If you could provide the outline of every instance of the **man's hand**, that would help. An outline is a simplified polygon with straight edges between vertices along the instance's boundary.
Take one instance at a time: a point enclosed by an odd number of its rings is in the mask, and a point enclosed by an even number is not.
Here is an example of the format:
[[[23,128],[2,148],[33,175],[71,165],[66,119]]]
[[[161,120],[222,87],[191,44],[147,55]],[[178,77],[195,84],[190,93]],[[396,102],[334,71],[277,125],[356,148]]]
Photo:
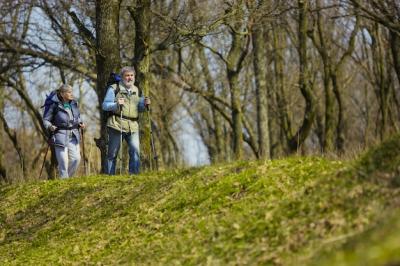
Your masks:
[[[86,125],[82,122],[80,124],[79,122],[79,127],[83,129],[85,129]]]
[[[145,97],[144,99],[144,103],[146,107],[150,105],[151,103],[151,101],[149,97]]]
[[[50,131],[53,132],[57,130],[57,127],[53,125],[52,124],[49,128]]]
[[[121,97],[122,98],[118,98],[117,101],[118,105],[124,105],[125,99]]]

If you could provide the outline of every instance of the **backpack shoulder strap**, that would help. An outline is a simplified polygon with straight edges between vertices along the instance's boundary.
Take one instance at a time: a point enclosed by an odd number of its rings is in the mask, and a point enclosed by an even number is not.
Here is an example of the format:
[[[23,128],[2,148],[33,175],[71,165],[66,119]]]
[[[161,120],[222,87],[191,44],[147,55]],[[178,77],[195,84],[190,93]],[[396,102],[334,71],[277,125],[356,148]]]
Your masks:
[[[119,83],[115,83],[117,84],[112,84],[111,87],[112,87],[114,91],[114,95],[116,96],[119,92],[120,91],[120,87]]]
[[[42,107],[41,105],[41,108],[44,108],[43,117],[45,117],[49,111],[52,106],[55,105],[54,112],[55,114],[58,110],[58,105],[52,98],[56,95],[56,91],[54,90],[48,95],[47,95],[44,103]]]
[[[46,117],[52,106],[54,106],[53,111],[53,115],[55,115],[59,110],[58,103],[57,103],[53,101],[52,101],[50,102],[49,102],[44,105],[43,106],[44,110],[43,113],[43,117]]]

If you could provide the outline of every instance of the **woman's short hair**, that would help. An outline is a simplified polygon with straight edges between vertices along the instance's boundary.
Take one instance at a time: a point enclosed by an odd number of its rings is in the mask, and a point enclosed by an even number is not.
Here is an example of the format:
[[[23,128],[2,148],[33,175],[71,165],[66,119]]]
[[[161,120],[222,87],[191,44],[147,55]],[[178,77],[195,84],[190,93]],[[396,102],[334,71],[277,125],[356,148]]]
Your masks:
[[[134,67],[128,66],[127,67],[123,67],[121,70],[121,76],[122,76],[127,72],[133,73],[135,75],[136,73]]]
[[[72,91],[72,87],[70,85],[66,84],[62,84],[57,91],[60,93],[63,93],[68,91]]]

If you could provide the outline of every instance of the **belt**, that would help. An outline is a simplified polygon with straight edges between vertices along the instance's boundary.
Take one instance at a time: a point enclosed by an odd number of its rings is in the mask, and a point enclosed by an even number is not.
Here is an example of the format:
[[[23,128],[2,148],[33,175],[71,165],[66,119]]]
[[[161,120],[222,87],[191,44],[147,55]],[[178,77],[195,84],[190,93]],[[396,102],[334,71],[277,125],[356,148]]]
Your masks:
[[[57,129],[60,130],[69,130],[78,129],[79,127],[79,125],[75,125],[70,127],[57,126]]]
[[[137,116],[136,118],[133,118],[122,115],[123,120],[124,119],[132,121],[138,121],[138,120]],[[116,116],[120,118],[121,116],[116,114],[113,115]]]

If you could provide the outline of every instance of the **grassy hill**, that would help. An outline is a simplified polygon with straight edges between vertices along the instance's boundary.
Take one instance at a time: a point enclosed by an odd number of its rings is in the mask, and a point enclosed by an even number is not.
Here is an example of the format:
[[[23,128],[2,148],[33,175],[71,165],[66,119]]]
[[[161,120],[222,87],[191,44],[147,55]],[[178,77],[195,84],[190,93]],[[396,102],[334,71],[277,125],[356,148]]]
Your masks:
[[[95,176],[11,185],[0,188],[0,265],[167,265],[400,265],[400,140],[400,136],[395,136],[356,161],[349,162],[329,160],[315,157],[294,157],[281,160],[240,162],[181,170],[144,174],[137,176]]]

